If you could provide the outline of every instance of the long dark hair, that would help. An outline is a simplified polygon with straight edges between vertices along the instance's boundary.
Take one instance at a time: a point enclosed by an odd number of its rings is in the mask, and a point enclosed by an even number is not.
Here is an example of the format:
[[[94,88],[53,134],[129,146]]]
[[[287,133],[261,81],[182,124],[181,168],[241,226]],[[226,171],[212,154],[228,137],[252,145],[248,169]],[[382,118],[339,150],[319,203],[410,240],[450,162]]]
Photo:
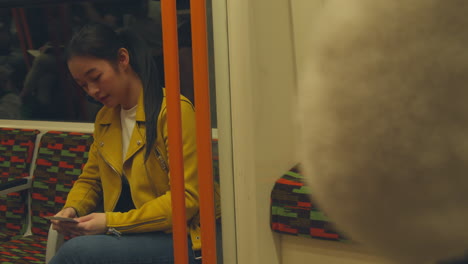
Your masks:
[[[157,136],[157,131],[156,127],[163,97],[163,91],[160,82],[156,65],[148,47],[142,38],[135,33],[127,29],[123,29],[117,32],[110,27],[102,24],[88,24],[75,34],[68,45],[65,55],[66,62],[74,56],[84,56],[93,57],[106,60],[117,68],[118,61],[118,49],[125,48],[129,51],[130,64],[141,80],[143,85],[144,103],[144,108],[146,123],[146,145],[145,160],[147,160],[155,143]]]

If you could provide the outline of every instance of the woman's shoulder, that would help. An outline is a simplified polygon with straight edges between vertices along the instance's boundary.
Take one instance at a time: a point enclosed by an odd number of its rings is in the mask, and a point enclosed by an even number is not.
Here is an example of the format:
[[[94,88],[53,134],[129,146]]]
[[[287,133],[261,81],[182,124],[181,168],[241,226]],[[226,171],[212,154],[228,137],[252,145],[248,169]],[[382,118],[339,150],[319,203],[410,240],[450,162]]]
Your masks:
[[[95,130],[102,125],[108,125],[115,121],[116,118],[120,118],[120,113],[119,109],[115,108],[111,108],[104,106],[98,111],[96,115],[94,124],[95,126]]]
[[[103,106],[98,112],[96,115],[95,121],[97,122],[103,120],[101,119],[106,119],[107,116],[111,115],[112,111],[111,110],[113,109]]]
[[[193,109],[194,109],[194,105],[193,104],[188,98],[181,94],[180,95],[181,107],[189,107]],[[167,89],[163,88],[163,98],[161,106],[161,111],[165,109],[167,105],[166,94],[166,90]]]

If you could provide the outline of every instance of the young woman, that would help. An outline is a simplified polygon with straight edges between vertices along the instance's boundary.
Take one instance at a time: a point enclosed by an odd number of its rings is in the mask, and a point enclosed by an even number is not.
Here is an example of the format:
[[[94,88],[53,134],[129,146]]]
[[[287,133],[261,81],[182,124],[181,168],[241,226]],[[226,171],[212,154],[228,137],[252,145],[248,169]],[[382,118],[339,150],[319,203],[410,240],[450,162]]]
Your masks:
[[[90,149],[89,158],[82,173],[70,192],[63,210],[56,216],[76,218],[77,223],[52,220],[53,228],[59,232],[75,236],[63,245],[50,263],[54,264],[79,263],[173,263],[171,208],[168,165],[166,102],[153,60],[144,42],[132,32],[124,30],[116,33],[109,26],[95,24],[86,26],[72,38],[66,53],[67,65],[72,78],[90,96],[104,105],[97,115],[95,123],[94,142]],[[185,195],[190,263],[196,263],[195,256],[201,248],[199,218],[197,163],[194,108],[189,100],[181,96],[182,130],[185,174]],[[101,204],[105,212],[95,213]]]

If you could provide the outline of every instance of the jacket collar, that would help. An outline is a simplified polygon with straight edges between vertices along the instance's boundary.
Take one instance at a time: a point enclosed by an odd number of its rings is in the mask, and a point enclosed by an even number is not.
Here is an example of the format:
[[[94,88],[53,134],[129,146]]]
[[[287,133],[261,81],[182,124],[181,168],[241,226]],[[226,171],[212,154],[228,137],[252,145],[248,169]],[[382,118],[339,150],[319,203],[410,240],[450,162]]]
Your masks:
[[[144,109],[144,103],[143,88],[140,93],[140,94],[137,105],[136,117],[135,118],[137,122],[144,122],[146,121]]]

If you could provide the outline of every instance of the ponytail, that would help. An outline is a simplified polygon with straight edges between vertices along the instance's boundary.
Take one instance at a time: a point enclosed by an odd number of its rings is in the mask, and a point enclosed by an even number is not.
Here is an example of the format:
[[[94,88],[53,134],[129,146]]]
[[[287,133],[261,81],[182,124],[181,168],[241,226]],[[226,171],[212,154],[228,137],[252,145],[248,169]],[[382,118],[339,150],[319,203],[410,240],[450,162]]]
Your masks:
[[[130,64],[141,80],[143,85],[144,103],[144,108],[146,123],[146,142],[145,161],[148,158],[155,143],[157,136],[157,123],[158,117],[161,107],[163,96],[163,91],[159,79],[157,67],[148,47],[142,38],[135,33],[127,29],[125,29],[119,32],[119,35],[123,42],[123,46],[128,50],[130,57]]]

